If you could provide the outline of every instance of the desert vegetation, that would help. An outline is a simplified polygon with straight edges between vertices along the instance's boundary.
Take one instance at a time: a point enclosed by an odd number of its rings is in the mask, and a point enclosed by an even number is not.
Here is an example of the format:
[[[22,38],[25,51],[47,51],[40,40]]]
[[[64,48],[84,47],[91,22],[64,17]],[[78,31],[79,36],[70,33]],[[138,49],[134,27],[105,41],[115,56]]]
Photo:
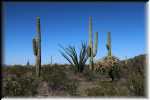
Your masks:
[[[106,47],[108,51],[108,55],[104,57],[100,60],[95,60],[94,58],[98,51],[98,32],[95,33],[94,47],[93,45],[92,34],[92,17],[89,18],[89,40],[88,44],[82,42],[81,47],[79,53],[77,53],[75,46],[64,47],[60,44],[60,53],[65,60],[69,62],[69,64],[55,64],[41,65],[41,40],[40,23],[40,19],[38,16],[37,21],[37,32],[36,36],[33,40],[33,50],[35,58],[35,65],[30,65],[28,60],[27,65],[12,65],[14,66],[4,65],[2,67],[2,97],[21,97],[26,96],[30,97],[65,96],[78,96],[82,97],[91,96],[101,96],[99,97],[109,96],[136,97],[134,96],[145,97],[146,95],[146,71],[145,73],[146,65],[146,54],[136,56],[133,58],[122,60],[112,54],[111,41],[111,34],[112,33],[108,32]],[[88,59],[89,63],[87,64]]]
[[[18,97],[27,96],[31,97],[48,96],[121,96],[125,97],[125,96],[129,97],[140,96],[145,97],[146,95],[146,82],[145,84],[146,78],[145,74],[146,62],[146,57],[145,55],[141,55],[133,58],[127,59],[128,63],[126,64],[125,65],[125,61],[120,61],[115,65],[120,68],[115,68],[108,70],[107,65],[103,64],[103,66],[106,66],[106,71],[92,71],[90,70],[88,65],[85,65],[85,67],[82,73],[80,72],[76,72],[75,74],[75,69],[70,65],[60,65],[56,64],[50,65],[42,65],[41,68],[41,76],[39,77],[36,76],[36,70],[34,66],[29,66],[31,67],[26,66],[16,65],[12,66],[2,67],[2,96],[5,97]],[[106,62],[106,59],[103,59],[101,62],[102,63]],[[97,62],[96,66],[100,62]],[[110,75],[110,71],[112,71],[111,73]]]

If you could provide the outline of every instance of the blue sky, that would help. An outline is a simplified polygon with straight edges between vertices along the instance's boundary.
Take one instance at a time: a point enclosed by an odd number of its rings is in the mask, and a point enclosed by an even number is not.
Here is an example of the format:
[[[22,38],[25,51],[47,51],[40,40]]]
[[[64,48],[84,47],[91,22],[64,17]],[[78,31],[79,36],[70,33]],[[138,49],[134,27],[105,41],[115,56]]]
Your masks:
[[[109,2],[89,2],[91,3],[86,2],[82,3],[83,2],[17,2],[5,2],[3,5],[3,30],[4,36],[3,40],[4,46],[4,64],[26,64],[29,59],[30,64],[34,64],[34,59],[32,44],[32,40],[36,33],[36,16],[40,16],[41,21],[42,47],[42,64],[46,64],[50,63],[51,55],[53,58],[53,63],[69,63],[60,55],[58,43],[64,46],[75,45],[78,50],[82,41],[88,41],[88,24],[89,16],[92,16],[93,24],[93,33],[98,32],[99,34],[98,52],[96,58],[99,59],[107,55],[106,43],[107,37],[107,32],[111,32],[112,44],[112,53],[121,59],[125,59],[125,56],[129,57],[133,57],[137,55],[146,53],[146,35],[147,37],[146,30],[146,3],[142,2],[131,2],[127,3],[123,2]]]

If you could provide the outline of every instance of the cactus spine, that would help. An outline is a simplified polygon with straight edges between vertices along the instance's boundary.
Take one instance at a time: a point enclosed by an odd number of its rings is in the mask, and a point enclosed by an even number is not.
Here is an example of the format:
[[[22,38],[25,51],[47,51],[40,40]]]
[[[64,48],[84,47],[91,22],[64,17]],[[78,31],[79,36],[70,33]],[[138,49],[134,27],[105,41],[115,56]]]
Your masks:
[[[111,57],[112,56],[111,47],[111,34],[112,33],[108,32],[107,37],[107,42],[106,47],[108,51],[108,57]]]
[[[35,59],[36,63],[35,65],[36,67],[36,74],[39,78],[40,74],[41,64],[41,37],[40,24],[40,17],[37,17],[37,23],[36,21],[37,25],[37,33],[35,37],[34,39],[33,37],[33,49],[35,57],[36,61]]]
[[[97,48],[98,48],[98,32],[95,33],[95,41],[94,41],[94,47],[93,47],[93,40],[92,40],[92,17],[91,16],[89,17],[89,42],[88,42],[88,50],[87,53],[88,53],[88,56],[91,59],[89,61],[90,66],[89,66],[92,71],[94,69],[94,65],[93,65],[94,63],[93,63],[93,59],[96,56],[97,53]],[[94,49],[93,49],[94,48]]]

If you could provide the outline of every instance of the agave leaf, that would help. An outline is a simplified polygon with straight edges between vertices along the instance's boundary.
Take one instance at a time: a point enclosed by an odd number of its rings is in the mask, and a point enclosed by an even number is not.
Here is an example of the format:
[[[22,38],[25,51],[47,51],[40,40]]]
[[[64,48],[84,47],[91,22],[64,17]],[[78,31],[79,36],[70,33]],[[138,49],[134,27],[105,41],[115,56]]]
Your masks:
[[[61,55],[74,67],[78,69],[79,72],[82,72],[86,62],[88,58],[87,53],[87,45],[84,43],[82,43],[79,55],[78,57],[76,50],[74,46],[69,46],[66,48],[65,48],[60,45],[61,49],[65,52],[60,51]]]
[[[70,59],[64,52],[60,51],[61,55],[72,65],[74,65]]]

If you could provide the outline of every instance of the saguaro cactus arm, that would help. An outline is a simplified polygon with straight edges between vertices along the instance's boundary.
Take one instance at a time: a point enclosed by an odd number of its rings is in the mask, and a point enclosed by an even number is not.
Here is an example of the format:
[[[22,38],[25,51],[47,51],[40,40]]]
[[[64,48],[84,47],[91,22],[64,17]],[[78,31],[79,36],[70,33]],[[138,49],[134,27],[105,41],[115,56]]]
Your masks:
[[[112,56],[111,51],[111,34],[112,33],[108,32],[107,37],[107,42],[106,47],[108,51],[108,56]]]
[[[37,56],[37,46],[36,39],[34,37],[32,41],[33,43],[33,51],[35,56]]]
[[[90,16],[89,19],[89,46],[90,44],[92,49],[92,43],[93,45],[92,40],[92,16]]]
[[[95,57],[97,53],[98,43],[98,32],[95,33],[95,37],[94,48],[93,53],[93,57]]]
[[[37,17],[37,36],[40,40],[41,39],[41,35],[40,24],[40,17]]]

